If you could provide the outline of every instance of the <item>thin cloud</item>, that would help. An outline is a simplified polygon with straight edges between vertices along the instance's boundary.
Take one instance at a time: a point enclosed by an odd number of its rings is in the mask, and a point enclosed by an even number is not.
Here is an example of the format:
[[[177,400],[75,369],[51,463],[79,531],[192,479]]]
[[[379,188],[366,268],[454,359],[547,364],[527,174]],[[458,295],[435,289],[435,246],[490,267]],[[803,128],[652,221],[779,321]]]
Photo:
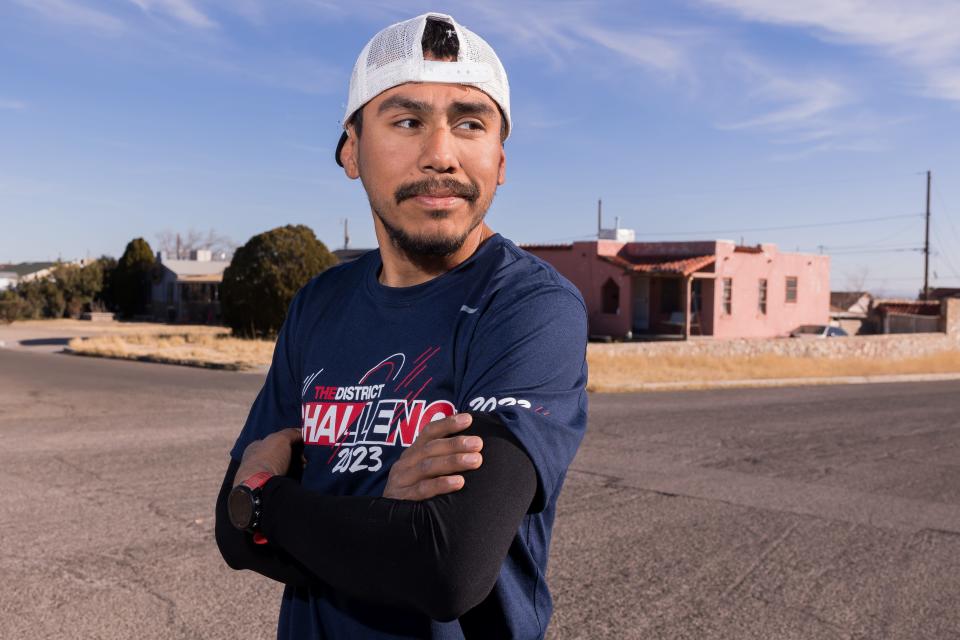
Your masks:
[[[667,38],[639,33],[620,32],[590,24],[582,24],[573,29],[575,33],[620,55],[627,61],[659,71],[674,74],[686,68],[687,64],[685,51]]]
[[[815,128],[825,115],[851,103],[854,98],[851,91],[835,80],[823,77],[798,78],[769,68],[742,56],[735,63],[746,73],[748,85],[755,87],[749,91],[752,99],[777,106],[760,115],[742,121],[721,125],[721,129],[764,129],[778,131],[800,128]]]
[[[15,110],[23,110],[27,108],[27,103],[19,100],[0,99],[0,109]]]
[[[850,152],[875,153],[888,150],[888,145],[883,141],[871,138],[857,140],[846,142],[826,142],[798,150],[794,152],[773,154],[770,158],[775,161],[796,161],[817,154],[831,152]]]
[[[948,100],[960,101],[960,14],[960,4],[952,1],[923,0],[907,3],[890,0],[810,0],[801,3],[773,2],[762,0],[701,0],[701,2],[736,13],[744,19],[756,22],[804,28],[826,41],[848,45],[868,46],[895,61],[918,69],[923,75],[924,82],[923,93]]]
[[[217,24],[189,0],[129,0],[147,14],[161,14],[173,19],[189,27],[204,29],[217,28]]]
[[[661,33],[654,30],[615,28],[598,20],[604,14],[591,5],[577,4],[566,5],[557,3],[546,6],[522,6],[487,3],[481,6],[471,8],[481,16],[485,27],[506,36],[511,45],[538,52],[556,67],[567,67],[578,56],[600,47],[615,54],[624,62],[658,72],[675,75],[688,69],[687,52],[683,33]]]
[[[126,31],[126,25],[122,20],[112,15],[86,7],[68,0],[13,0],[18,4],[41,15],[48,20],[68,26],[91,30],[106,34],[115,35]]]
[[[772,159],[780,161],[793,160],[824,152],[879,152],[887,149],[887,142],[883,139],[882,132],[907,120],[901,117],[879,117],[862,106],[860,97],[842,78],[822,76],[805,76],[779,69],[745,55],[732,57],[728,66],[732,79],[746,87],[744,94],[751,104],[765,105],[763,112],[749,118],[716,125],[718,129],[730,131],[753,131],[767,135],[772,144],[796,147],[794,151],[774,155]]]

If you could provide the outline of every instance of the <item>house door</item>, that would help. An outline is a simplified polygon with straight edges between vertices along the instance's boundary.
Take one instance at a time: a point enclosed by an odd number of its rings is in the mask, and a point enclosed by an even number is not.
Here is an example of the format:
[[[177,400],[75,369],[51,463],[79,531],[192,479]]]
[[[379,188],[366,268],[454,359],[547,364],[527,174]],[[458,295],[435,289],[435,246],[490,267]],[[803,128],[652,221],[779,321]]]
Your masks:
[[[644,332],[649,330],[650,318],[650,306],[649,302],[650,292],[650,278],[634,278],[632,283],[633,301],[633,312],[632,329],[636,332]]]

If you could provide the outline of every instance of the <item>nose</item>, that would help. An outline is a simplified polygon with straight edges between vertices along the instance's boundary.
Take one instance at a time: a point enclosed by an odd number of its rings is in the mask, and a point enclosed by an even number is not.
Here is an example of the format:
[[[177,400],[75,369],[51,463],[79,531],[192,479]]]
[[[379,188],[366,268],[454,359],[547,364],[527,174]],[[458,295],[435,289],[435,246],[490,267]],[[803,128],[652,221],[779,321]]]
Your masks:
[[[425,137],[420,160],[420,170],[426,173],[453,174],[460,169],[457,157],[456,142],[451,132],[443,127],[437,127]]]

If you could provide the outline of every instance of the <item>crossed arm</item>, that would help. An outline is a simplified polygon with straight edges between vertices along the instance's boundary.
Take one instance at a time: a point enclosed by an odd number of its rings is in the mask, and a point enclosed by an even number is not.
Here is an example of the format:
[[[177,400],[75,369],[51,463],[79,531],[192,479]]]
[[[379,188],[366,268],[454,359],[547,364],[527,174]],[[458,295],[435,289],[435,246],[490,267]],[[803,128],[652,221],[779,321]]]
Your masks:
[[[248,535],[231,527],[226,514],[226,497],[237,478],[240,463],[231,461],[217,503],[216,537],[222,554],[231,568],[252,570],[285,583],[300,586],[324,584],[349,596],[415,610],[437,620],[454,620],[478,604],[491,592],[506,554],[538,488],[533,463],[513,436],[493,414],[473,414],[473,423],[463,435],[483,438],[483,466],[463,473],[462,489],[449,485],[450,492],[420,501],[354,496],[329,496],[311,492],[289,477],[274,477],[263,486],[262,531],[271,543],[255,546]],[[415,487],[406,494],[416,498]]]

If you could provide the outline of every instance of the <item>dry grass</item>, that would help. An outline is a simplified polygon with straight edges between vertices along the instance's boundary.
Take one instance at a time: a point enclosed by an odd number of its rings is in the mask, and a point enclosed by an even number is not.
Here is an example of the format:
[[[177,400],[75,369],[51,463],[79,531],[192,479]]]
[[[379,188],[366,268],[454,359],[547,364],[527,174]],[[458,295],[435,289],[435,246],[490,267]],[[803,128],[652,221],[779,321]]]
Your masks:
[[[221,326],[219,333],[201,332],[169,334],[170,326],[165,326],[166,334],[116,334],[72,339],[68,347],[78,354],[124,359],[143,360],[166,363],[237,370],[253,369],[270,363],[274,345],[273,341],[259,340],[246,340],[230,337]]]
[[[608,392],[634,391],[649,383],[676,383],[708,381],[906,374],[960,373],[960,351],[953,350],[907,359],[883,358],[819,358],[778,355],[732,356],[677,354],[648,354],[591,347],[588,351],[590,374],[588,387],[591,391]],[[70,348],[80,354],[242,370],[269,365],[274,347],[273,341],[237,339],[229,336],[227,328],[202,326],[178,327],[173,334],[170,325],[106,323],[99,328],[104,335],[72,339]],[[96,322],[59,321],[35,321],[47,327],[54,323],[76,323],[85,329],[98,326]]]
[[[699,355],[662,355],[652,356],[634,353],[614,353],[588,350],[589,380],[588,388],[592,391],[612,392],[637,390],[645,383],[788,378],[800,378],[928,373],[960,373],[960,351],[947,351],[915,358],[897,360],[891,359],[850,358],[834,359],[764,355],[752,357],[738,356],[723,357]]]

